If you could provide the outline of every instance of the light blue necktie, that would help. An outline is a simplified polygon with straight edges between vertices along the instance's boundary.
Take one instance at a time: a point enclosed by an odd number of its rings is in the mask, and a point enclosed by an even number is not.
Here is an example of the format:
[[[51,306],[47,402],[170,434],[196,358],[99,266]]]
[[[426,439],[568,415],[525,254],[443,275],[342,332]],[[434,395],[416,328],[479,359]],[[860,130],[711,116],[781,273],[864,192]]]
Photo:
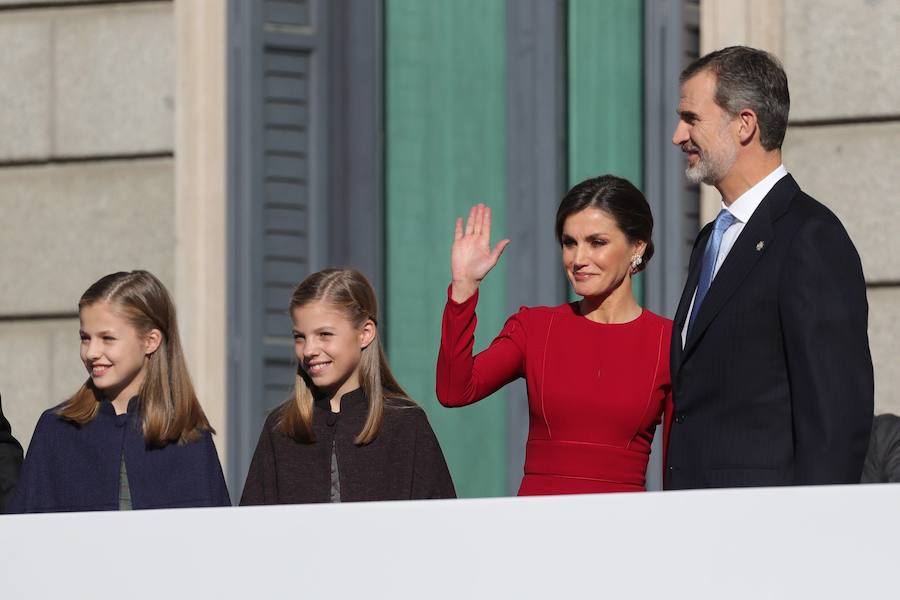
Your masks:
[[[726,209],[722,209],[715,220],[714,227],[705,249],[703,256],[700,276],[693,307],[690,317],[688,331],[689,335],[698,314],[703,301],[709,289],[714,276],[714,272],[721,244],[725,231],[738,220]]]

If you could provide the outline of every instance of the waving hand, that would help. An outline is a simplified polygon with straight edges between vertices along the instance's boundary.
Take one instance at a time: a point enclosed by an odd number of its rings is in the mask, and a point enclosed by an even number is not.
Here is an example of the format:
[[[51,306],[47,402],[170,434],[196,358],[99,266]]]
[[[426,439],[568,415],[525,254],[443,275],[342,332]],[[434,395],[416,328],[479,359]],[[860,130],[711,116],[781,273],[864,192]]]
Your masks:
[[[499,241],[495,247],[491,248],[490,234],[491,226],[491,209],[482,204],[472,206],[464,230],[462,218],[456,220],[455,236],[451,251],[452,297],[454,301],[461,302],[472,296],[478,288],[481,281],[496,264],[510,240],[506,239]]]

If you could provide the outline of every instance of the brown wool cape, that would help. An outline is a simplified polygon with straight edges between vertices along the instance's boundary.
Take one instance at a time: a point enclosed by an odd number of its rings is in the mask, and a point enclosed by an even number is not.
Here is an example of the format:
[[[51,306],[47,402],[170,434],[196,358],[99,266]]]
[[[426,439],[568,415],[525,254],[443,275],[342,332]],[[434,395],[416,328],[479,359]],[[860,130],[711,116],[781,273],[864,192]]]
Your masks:
[[[366,420],[369,402],[360,388],[342,396],[340,413],[332,413],[327,400],[316,400],[313,421],[315,443],[298,442],[278,431],[276,425],[281,409],[276,409],[267,418],[251,463],[240,504],[251,505],[328,502],[332,500],[332,454],[336,459],[341,502],[441,498],[456,498],[455,489],[439,444],[422,409],[409,401],[392,399],[385,402],[384,417],[378,435],[371,443],[359,446],[354,443]]]

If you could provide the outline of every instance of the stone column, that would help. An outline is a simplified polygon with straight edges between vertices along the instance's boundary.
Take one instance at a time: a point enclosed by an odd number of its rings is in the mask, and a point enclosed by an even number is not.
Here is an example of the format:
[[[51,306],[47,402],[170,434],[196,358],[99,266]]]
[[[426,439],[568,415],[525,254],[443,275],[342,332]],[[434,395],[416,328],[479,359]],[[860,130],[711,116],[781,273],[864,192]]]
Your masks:
[[[784,0],[700,0],[700,52],[701,56],[715,50],[734,45],[744,45],[763,49],[781,58],[783,57],[783,24]],[[701,226],[715,219],[721,207],[721,199],[715,187],[700,184],[700,220]]]
[[[226,77],[227,33],[226,0],[175,0],[176,91],[175,134],[175,288],[183,343],[198,396],[211,423],[217,431],[216,444],[224,467],[226,452],[226,379],[227,357],[226,288],[228,275],[226,271]]]

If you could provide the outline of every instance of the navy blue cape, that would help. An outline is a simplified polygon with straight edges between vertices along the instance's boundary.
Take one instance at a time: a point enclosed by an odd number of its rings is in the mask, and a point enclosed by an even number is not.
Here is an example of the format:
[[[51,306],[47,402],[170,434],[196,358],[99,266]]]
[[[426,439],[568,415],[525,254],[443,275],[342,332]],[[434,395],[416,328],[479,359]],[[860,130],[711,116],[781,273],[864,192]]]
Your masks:
[[[137,397],[130,399],[126,414],[117,415],[109,401],[102,402],[94,419],[82,426],[57,416],[55,408],[45,411],[40,417],[27,452],[20,480],[7,507],[8,513],[117,510],[121,459],[124,453],[133,509],[230,506],[230,499],[211,433],[203,430],[199,439],[185,444],[173,443],[161,448],[148,448],[144,442]]]

